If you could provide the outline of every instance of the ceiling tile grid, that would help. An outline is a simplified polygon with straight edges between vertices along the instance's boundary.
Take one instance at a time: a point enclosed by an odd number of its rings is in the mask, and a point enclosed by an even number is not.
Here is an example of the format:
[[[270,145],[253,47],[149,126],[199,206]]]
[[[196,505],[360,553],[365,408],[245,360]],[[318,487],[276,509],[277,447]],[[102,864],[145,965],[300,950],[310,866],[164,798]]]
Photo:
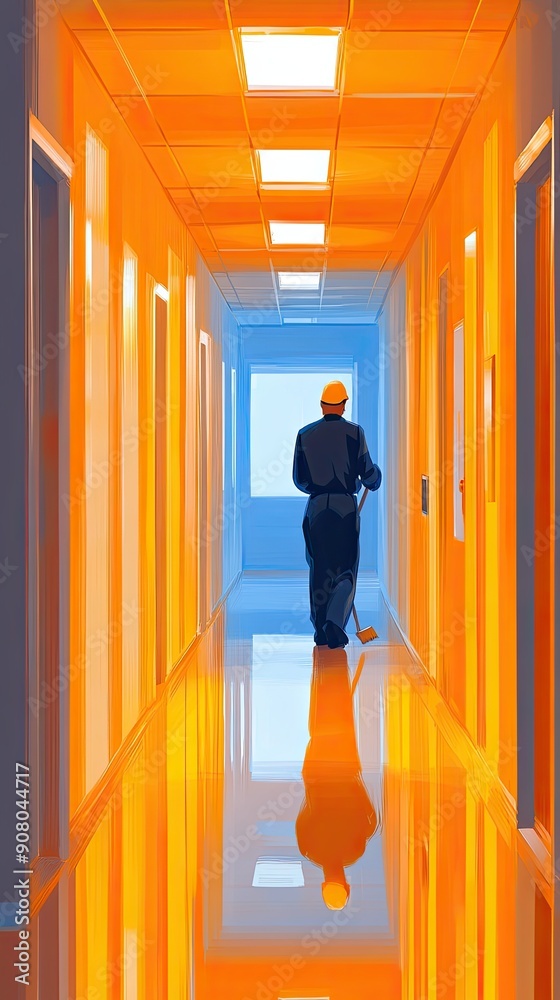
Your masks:
[[[278,318],[300,307],[335,314],[372,315],[383,299],[390,273],[406,253],[479,94],[486,83],[516,9],[516,0],[390,0],[377,12],[368,0],[270,0],[141,0],[63,0],[61,12],[186,223],[232,309],[262,309]],[[271,89],[253,76],[247,48],[281,42],[283,37],[324,39],[337,46],[338,60],[331,89]],[[327,183],[261,183],[262,163],[274,165],[274,151],[306,151],[310,162],[320,149],[330,153]],[[272,245],[270,223],[323,224],[326,243],[318,246]],[[320,292],[278,290],[278,271],[321,271]],[[292,73],[310,68],[287,66]]]

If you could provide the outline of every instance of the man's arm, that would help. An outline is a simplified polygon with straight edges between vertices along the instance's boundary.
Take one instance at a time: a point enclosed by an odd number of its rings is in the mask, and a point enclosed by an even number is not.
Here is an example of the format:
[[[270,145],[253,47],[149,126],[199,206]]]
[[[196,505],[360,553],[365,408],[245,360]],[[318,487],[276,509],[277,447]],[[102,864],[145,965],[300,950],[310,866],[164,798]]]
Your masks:
[[[301,491],[308,494],[312,492],[310,471],[301,441],[301,436],[298,432],[295,449],[293,467],[293,481],[297,488]]]
[[[380,468],[372,460],[367,445],[363,429],[360,426],[360,435],[358,459],[358,474],[360,479],[364,486],[370,490],[375,491],[380,487],[382,479],[382,474]]]

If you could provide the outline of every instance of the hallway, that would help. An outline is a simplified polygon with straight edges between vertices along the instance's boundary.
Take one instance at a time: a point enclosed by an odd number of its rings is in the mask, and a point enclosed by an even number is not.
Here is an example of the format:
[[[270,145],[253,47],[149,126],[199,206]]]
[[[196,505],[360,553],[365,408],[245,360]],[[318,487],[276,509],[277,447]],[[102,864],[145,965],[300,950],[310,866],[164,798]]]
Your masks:
[[[0,704],[0,789],[6,817],[0,827],[0,984],[4,1000],[518,1000],[560,1000],[560,714],[559,347],[560,231],[555,212],[560,184],[560,0],[220,0],[7,0],[0,5],[2,154],[0,194],[1,406],[0,620],[4,658]],[[359,542],[357,617],[378,636],[364,645],[350,615],[348,646],[340,646],[342,622],[352,603]],[[322,547],[310,585],[306,557],[319,538]],[[337,602],[325,592],[338,579]]]
[[[354,640],[345,652],[316,650],[313,700],[323,699],[322,717],[309,713],[314,647],[304,615],[293,615],[305,599],[305,580],[255,574],[236,586],[188,661],[161,694],[158,704],[115,776],[103,819],[75,871],[76,910],[68,933],[78,946],[75,996],[85,997],[97,969],[122,969],[122,996],[182,996],[187,982],[191,995],[205,1000],[226,995],[234,1000],[268,1000],[279,997],[369,998],[374,991],[385,998],[461,997],[484,996],[514,996],[517,863],[512,811],[482,761],[475,762],[456,722],[427,684],[387,614],[374,580],[366,580],[357,601],[366,600],[381,639],[365,650]],[[302,782],[301,770],[313,717],[320,728],[332,705],[325,775],[338,798],[342,826],[327,830],[331,840],[357,834],[348,785],[337,771],[344,759],[344,679],[357,673],[360,655],[365,657],[354,693],[354,719],[363,780],[380,822],[362,857],[347,871],[352,891],[347,909],[329,913],[321,898],[321,871],[300,854],[295,825],[310,784]],[[529,911],[540,891],[525,875],[520,952],[525,986],[533,980],[537,991],[544,971],[534,968]],[[125,938],[113,915],[117,896],[121,895]]]

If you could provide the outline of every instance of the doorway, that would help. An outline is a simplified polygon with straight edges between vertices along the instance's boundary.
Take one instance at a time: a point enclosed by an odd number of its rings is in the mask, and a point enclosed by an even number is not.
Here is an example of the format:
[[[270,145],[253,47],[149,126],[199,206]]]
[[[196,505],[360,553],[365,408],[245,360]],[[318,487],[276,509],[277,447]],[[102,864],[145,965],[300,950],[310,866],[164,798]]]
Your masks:
[[[199,509],[199,599],[198,630],[203,631],[210,617],[212,609],[212,541],[213,533],[211,529],[212,494],[212,484],[209,478],[213,468],[213,459],[210,453],[211,441],[211,340],[207,333],[200,331],[199,344]]]
[[[69,741],[68,679],[63,670],[69,662],[69,514],[71,503],[62,500],[69,497],[69,356],[68,345],[70,232],[69,178],[72,164],[40,124],[31,115],[30,214],[29,344],[25,376],[28,389],[28,651],[28,733],[31,780],[31,856],[49,860],[49,864],[58,864],[68,857],[69,792],[67,766]],[[65,921],[65,908],[54,893],[40,923],[40,954],[46,993],[67,992],[66,969],[60,959],[59,937]],[[48,963],[41,960],[46,953],[51,957]]]
[[[70,217],[68,173],[54,151],[52,159],[45,143],[32,141],[31,182],[31,322],[32,356],[38,363],[30,383],[30,472],[29,563],[30,607],[35,610],[30,625],[30,705],[36,705],[36,712],[31,715],[29,733],[34,774],[35,816],[34,846],[37,854],[54,858],[64,857],[67,850],[67,832],[64,821],[67,811],[67,789],[61,765],[67,756],[68,709],[66,692],[59,682],[60,665],[68,662],[67,630],[68,622],[68,508],[60,503],[61,494],[65,492],[68,473],[68,352],[61,346],[61,335],[67,327]],[[58,697],[52,698],[44,693],[59,691]]]
[[[556,535],[554,488],[555,351],[551,281],[553,255],[551,179],[552,157],[552,124],[549,119],[539,131],[546,143],[530,143],[532,155],[522,154],[518,161],[516,193],[517,205],[516,231],[517,471],[517,554],[518,758],[518,806],[519,824],[528,840],[536,841],[552,854],[553,797],[554,793],[552,769],[553,745],[554,667],[554,539]]]
[[[439,295],[439,366],[440,422],[439,439],[441,452],[442,494],[440,501],[440,540],[442,548],[442,567],[440,596],[441,604],[441,635],[454,635],[451,646],[441,642],[441,688],[458,718],[464,721],[466,710],[466,693],[464,664],[465,654],[464,616],[465,598],[465,523],[464,519],[465,399],[465,345],[464,320],[459,321],[451,330],[449,323],[449,274],[447,270],[440,278]]]
[[[168,643],[167,638],[167,411],[167,337],[168,313],[167,290],[158,284],[155,289],[154,301],[155,357],[155,398],[154,402],[155,424],[155,515],[156,537],[156,684],[162,684],[167,674]]]

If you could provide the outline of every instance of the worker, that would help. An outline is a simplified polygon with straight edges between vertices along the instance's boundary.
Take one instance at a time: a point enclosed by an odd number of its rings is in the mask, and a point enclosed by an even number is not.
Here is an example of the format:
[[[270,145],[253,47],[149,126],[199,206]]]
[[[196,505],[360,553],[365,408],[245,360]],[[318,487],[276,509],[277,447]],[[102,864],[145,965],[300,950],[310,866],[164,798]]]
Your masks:
[[[374,492],[381,486],[382,472],[371,460],[362,427],[343,419],[348,396],[344,383],[332,380],[324,388],[321,399],[323,417],[301,429],[297,436],[293,468],[293,480],[297,488],[310,496],[305,512],[303,526],[307,561],[310,568],[310,590],[311,620],[315,631],[314,640],[317,645],[339,648],[349,643],[345,629],[354,604],[359,558],[359,518],[356,494],[363,486]]]
[[[313,652],[313,667],[309,719],[309,739],[302,770],[305,795],[296,823],[296,836],[301,854],[323,870],[322,896],[326,906],[334,910],[342,909],[348,901],[351,890],[344,870],[363,856],[368,842],[379,827],[378,817],[363,779],[355,729],[352,689],[346,651],[315,648]]]

